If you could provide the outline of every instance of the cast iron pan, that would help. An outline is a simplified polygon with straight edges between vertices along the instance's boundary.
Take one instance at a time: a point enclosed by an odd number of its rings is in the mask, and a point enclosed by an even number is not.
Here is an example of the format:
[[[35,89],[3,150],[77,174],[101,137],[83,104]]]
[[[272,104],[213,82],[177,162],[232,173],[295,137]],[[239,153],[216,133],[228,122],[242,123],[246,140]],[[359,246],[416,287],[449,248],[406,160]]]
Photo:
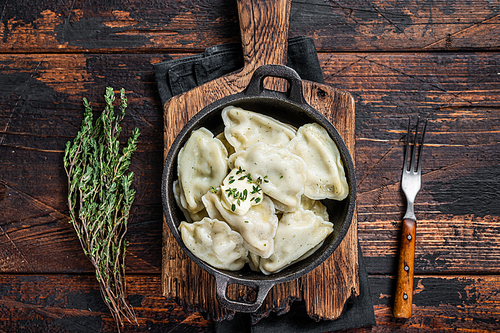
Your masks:
[[[301,80],[298,74],[291,68],[281,65],[265,65],[258,68],[254,73],[246,89],[242,92],[225,97],[209,105],[196,114],[183,128],[171,146],[165,162],[161,188],[164,214],[168,225],[177,242],[186,254],[202,268],[215,277],[217,289],[217,298],[221,305],[230,310],[241,312],[254,312],[261,306],[270,289],[277,284],[293,280],[302,276],[314,269],[324,261],[334,252],[345,236],[351,223],[355,207],[356,195],[356,182],[353,161],[346,145],[337,130],[323,115],[307,104],[303,97]],[[229,271],[215,268],[207,264],[198,258],[187,249],[182,240],[178,228],[181,221],[186,219],[177,205],[173,193],[173,183],[177,178],[177,157],[180,150],[189,138],[192,132],[202,127],[209,129],[215,136],[223,131],[224,127],[221,115],[222,108],[230,105],[235,106],[268,115],[297,128],[307,123],[315,122],[324,127],[337,145],[340,151],[350,191],[349,196],[342,201],[328,200],[323,201],[328,210],[331,221],[334,225],[334,232],[329,235],[320,249],[304,260],[294,264],[275,274],[267,275],[252,271],[247,267],[237,271]],[[231,284],[238,284],[254,288],[258,294],[254,302],[249,302],[229,299],[226,294],[227,288]],[[288,81],[289,87],[286,92],[281,92],[264,89],[263,80],[267,77],[275,77],[284,79]]]

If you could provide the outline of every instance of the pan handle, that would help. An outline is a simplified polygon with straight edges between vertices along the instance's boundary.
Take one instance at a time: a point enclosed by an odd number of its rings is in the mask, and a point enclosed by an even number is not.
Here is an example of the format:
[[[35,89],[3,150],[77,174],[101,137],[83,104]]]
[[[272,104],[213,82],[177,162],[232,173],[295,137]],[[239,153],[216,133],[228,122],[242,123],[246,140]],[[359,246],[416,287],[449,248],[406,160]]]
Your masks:
[[[302,91],[302,80],[296,71],[289,67],[282,65],[263,65],[256,69],[244,93],[247,96],[260,96],[265,89],[264,86],[264,79],[267,77],[275,77],[284,79],[289,82],[289,87],[286,93],[288,98],[290,100],[300,104],[306,103]]]
[[[216,275],[216,292],[218,301],[224,308],[238,312],[250,313],[254,312],[261,307],[269,291],[274,285],[275,283],[268,281],[251,281],[237,280],[224,275]],[[232,300],[227,297],[227,291],[228,285],[233,283],[239,284],[254,288],[257,290],[257,298],[253,303],[249,302],[238,301]]]

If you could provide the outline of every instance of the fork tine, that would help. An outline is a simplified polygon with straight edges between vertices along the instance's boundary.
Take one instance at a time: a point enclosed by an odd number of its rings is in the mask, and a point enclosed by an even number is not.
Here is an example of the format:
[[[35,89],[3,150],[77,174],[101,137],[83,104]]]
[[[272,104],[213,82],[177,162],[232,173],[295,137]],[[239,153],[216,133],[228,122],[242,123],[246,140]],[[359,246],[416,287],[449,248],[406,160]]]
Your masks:
[[[415,131],[414,139],[413,144],[411,155],[410,170],[410,172],[415,172],[416,158],[415,159],[417,144],[418,130],[420,121],[420,117],[417,118],[417,123]]]
[[[424,144],[425,135],[427,123],[427,119],[425,119],[424,122],[424,126],[421,137],[421,142],[419,148],[418,154],[417,173],[421,174],[421,156]]]
[[[410,145],[411,124],[411,117],[409,117],[408,124],[408,130],[406,144],[405,155],[404,160],[403,169],[406,173],[408,170],[408,160]]]

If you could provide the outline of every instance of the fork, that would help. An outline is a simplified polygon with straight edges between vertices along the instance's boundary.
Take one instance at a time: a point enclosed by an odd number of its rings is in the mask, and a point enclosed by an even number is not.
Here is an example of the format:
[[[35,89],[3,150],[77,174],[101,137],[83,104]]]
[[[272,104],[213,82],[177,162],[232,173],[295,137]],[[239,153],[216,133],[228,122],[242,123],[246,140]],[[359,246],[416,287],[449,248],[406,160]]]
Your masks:
[[[398,265],[396,291],[395,296],[393,312],[394,317],[399,318],[410,318],[412,313],[413,285],[414,264],[416,225],[416,218],[414,212],[414,202],[417,194],[421,187],[421,156],[427,123],[427,119],[423,119],[424,125],[420,140],[417,156],[417,141],[419,125],[422,120],[418,116],[413,143],[410,147],[411,123],[411,118],[409,118],[407,140],[402,175],[401,185],[407,200],[407,209],[402,222],[402,230],[400,242],[400,249]],[[410,157],[410,163],[407,162]]]

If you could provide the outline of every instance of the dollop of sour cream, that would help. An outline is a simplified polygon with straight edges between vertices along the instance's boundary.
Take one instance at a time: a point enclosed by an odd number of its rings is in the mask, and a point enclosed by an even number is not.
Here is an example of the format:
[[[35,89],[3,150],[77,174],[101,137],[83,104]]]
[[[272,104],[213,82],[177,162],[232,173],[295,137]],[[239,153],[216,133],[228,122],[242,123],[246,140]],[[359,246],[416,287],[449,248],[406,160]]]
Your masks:
[[[245,172],[245,170],[241,168],[235,168],[227,175],[220,187],[222,192],[221,197],[221,201],[224,208],[238,215],[245,215],[251,207],[262,202],[263,194],[260,184],[262,183],[261,178],[253,180],[251,174]]]

